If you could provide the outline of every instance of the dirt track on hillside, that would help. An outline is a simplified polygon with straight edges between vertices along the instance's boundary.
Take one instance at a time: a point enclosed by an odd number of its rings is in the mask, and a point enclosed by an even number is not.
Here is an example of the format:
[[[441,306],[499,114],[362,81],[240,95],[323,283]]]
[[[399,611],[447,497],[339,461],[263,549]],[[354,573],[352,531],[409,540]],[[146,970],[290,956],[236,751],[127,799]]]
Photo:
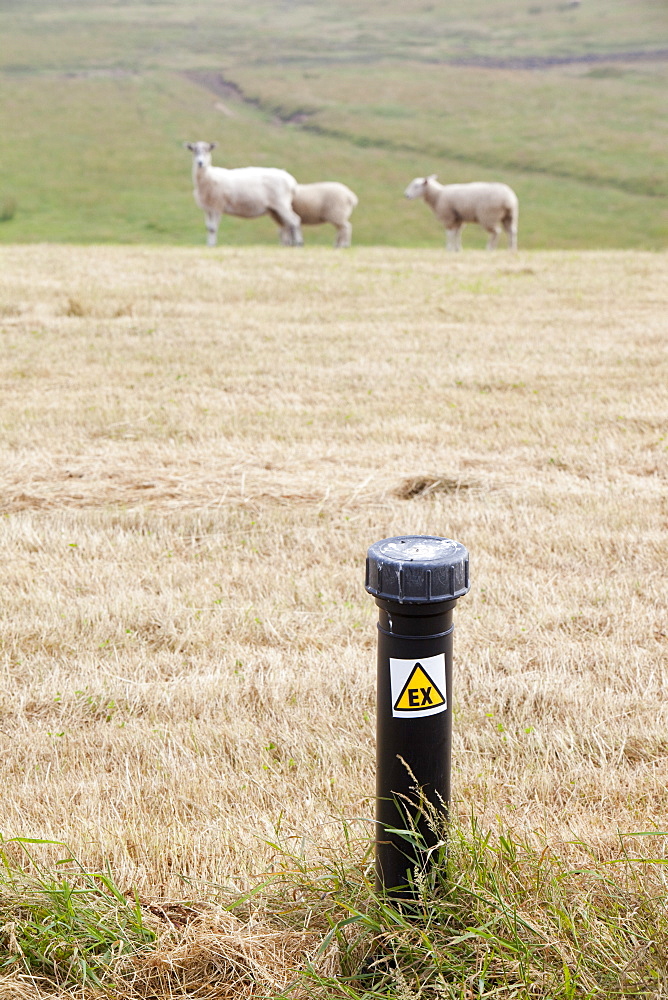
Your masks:
[[[548,69],[562,66],[582,64],[582,65],[595,64],[643,62],[665,61],[668,57],[668,48],[648,51],[627,51],[608,53],[590,53],[579,55],[553,56],[535,56],[500,59],[480,57],[468,59],[439,60],[439,64],[446,64],[486,68],[532,70]]]
[[[445,59],[433,60],[434,64],[484,68],[535,71],[574,65],[603,65],[611,63],[631,63],[662,62],[668,60],[668,48],[652,50],[632,50],[604,53],[588,53],[577,55],[551,56],[531,56],[502,59],[483,57]],[[224,98],[236,100],[260,108],[261,102],[254,98],[249,97],[237,83],[218,72],[193,70],[183,73],[190,81]]]

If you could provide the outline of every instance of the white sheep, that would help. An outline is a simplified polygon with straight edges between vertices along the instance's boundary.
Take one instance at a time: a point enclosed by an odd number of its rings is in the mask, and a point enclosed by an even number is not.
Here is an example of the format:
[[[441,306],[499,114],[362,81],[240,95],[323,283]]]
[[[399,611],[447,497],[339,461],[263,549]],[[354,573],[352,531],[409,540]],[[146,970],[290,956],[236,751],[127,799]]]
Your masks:
[[[302,224],[309,225],[330,223],[338,230],[334,247],[347,247],[351,246],[352,226],[349,220],[353,210],[358,205],[358,196],[349,188],[340,182],[328,181],[306,184],[299,184],[292,200],[292,208],[300,217]],[[289,234],[285,227],[281,232],[281,240],[285,243],[289,242]]]
[[[478,182],[444,185],[437,182],[436,174],[413,179],[406,189],[405,196],[410,199],[422,197],[446,228],[448,250],[458,251],[462,250],[461,233],[464,223],[477,222],[490,233],[487,249],[492,251],[496,247],[501,227],[506,231],[510,250],[517,250],[517,241],[519,202],[515,192],[506,184],[494,182]]]
[[[268,214],[275,220],[285,234],[285,242],[291,245],[301,245],[303,241],[299,217],[292,207],[292,199],[297,188],[297,182],[292,175],[281,169],[266,167],[249,167],[230,169],[211,166],[211,153],[217,143],[199,141],[184,144],[194,154],[192,171],[195,203],[204,211],[207,231],[207,245],[216,246],[218,228],[222,214],[253,218]]]

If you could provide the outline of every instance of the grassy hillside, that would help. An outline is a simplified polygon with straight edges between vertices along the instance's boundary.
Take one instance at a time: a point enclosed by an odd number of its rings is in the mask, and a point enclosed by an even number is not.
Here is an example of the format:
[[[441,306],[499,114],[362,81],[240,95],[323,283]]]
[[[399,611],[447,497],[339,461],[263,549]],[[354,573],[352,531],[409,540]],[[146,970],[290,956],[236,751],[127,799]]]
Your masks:
[[[0,122],[5,140],[0,148],[0,241],[157,242],[188,244],[203,241],[203,221],[192,200],[184,140],[205,137],[220,141],[216,162],[230,166],[253,162],[284,166],[304,181],[337,176],[361,195],[354,219],[354,242],[439,246],[443,232],[424,206],[404,203],[402,191],[412,176],[435,171],[444,181],[499,177],[515,186],[522,205],[521,244],[526,247],[663,247],[668,233],[665,169],[668,141],[661,124],[668,66],[659,44],[668,27],[668,18],[659,4],[590,0],[576,8],[563,3],[529,5],[483,0],[440,7],[424,2],[251,3],[240,9],[206,0],[194,4],[121,2],[110,4],[33,0],[29,3],[5,3],[0,11]],[[230,243],[275,242],[275,227],[267,220],[249,223],[226,219],[220,240]],[[334,233],[324,228],[307,232],[308,242],[331,243]],[[472,229],[465,234],[465,246],[482,246],[483,235]]]

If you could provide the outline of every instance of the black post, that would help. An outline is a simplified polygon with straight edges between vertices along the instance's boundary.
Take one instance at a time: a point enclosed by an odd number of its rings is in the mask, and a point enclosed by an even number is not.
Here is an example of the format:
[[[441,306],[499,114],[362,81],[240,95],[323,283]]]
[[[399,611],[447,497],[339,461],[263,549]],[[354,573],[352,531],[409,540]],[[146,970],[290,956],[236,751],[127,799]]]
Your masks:
[[[452,615],[457,599],[469,591],[468,551],[458,542],[434,536],[401,536],[377,542],[368,549],[366,568],[366,590],[374,596],[379,607],[377,697],[376,853],[376,882],[379,889],[393,890],[399,895],[410,895],[410,873],[427,862],[426,852],[438,839],[419,805],[420,794],[440,812],[447,808],[450,796],[452,709]],[[421,833],[421,848],[414,849],[406,839],[390,830],[405,830],[412,825]]]

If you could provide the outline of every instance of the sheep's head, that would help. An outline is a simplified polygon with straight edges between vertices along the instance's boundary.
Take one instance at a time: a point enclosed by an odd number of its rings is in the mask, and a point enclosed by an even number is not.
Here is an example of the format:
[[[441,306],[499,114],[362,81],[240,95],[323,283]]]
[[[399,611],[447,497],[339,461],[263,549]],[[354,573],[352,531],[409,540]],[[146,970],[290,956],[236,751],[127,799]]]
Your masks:
[[[198,168],[205,168],[211,165],[211,153],[217,144],[204,141],[200,141],[193,143],[185,143],[184,145],[193,153],[194,163]]]
[[[405,197],[409,199],[414,199],[423,196],[427,188],[429,180],[436,179],[436,175],[435,174],[428,177],[418,177],[413,179],[405,190]]]

